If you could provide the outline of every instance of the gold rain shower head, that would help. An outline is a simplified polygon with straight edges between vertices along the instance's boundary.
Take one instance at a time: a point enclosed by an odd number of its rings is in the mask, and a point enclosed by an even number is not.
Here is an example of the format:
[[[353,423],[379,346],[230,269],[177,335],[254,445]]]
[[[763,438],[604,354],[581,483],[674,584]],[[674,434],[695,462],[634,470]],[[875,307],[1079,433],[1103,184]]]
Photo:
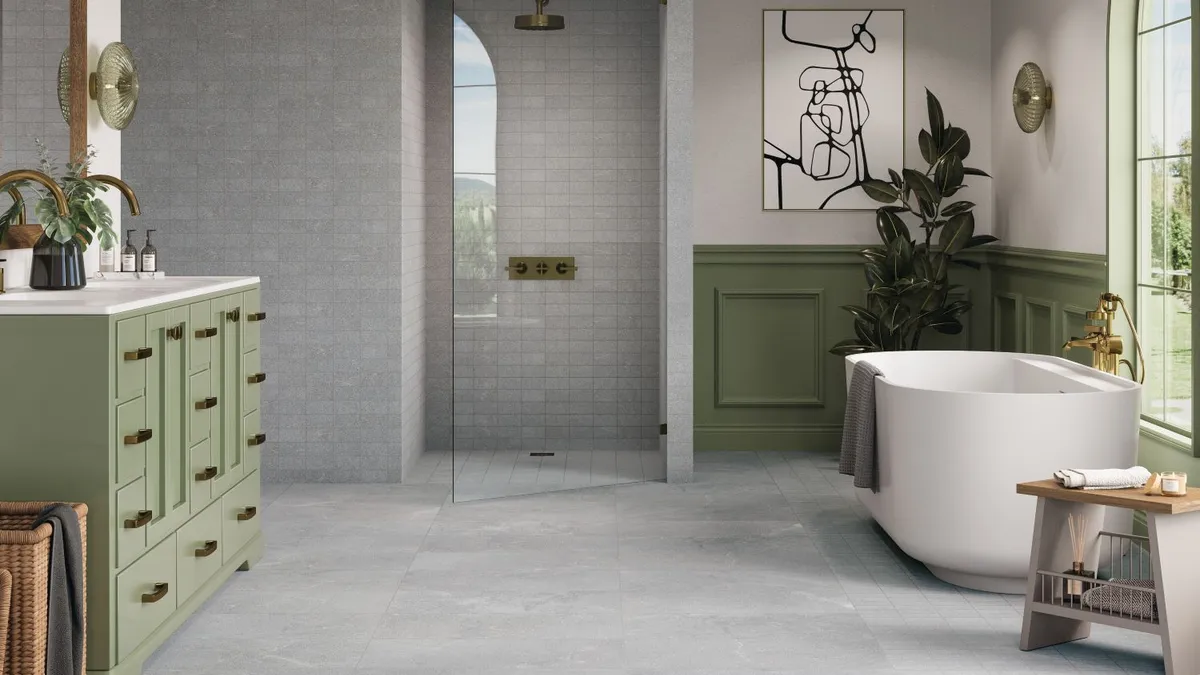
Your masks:
[[[515,25],[516,30],[543,31],[563,30],[565,26],[565,18],[560,15],[545,14],[544,9],[550,0],[535,0],[537,4],[536,14],[516,16]]]

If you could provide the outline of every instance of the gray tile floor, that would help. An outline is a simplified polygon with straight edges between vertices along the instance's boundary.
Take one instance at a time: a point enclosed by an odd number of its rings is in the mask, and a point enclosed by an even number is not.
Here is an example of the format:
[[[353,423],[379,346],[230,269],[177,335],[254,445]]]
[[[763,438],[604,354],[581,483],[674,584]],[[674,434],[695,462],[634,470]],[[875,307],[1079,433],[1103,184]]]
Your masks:
[[[535,456],[530,452],[479,450],[454,453],[453,462],[455,480],[454,497],[456,502],[535,494],[571,489],[617,485],[664,480],[666,476],[665,455],[657,451],[617,450],[581,450],[557,451],[550,457]],[[413,469],[409,484],[450,482],[452,464],[450,452],[424,454]]]
[[[252,572],[237,574],[146,666],[148,675],[216,675],[318,673],[329,675],[506,675],[732,675],[769,672],[811,675],[1119,673],[1163,673],[1158,639],[1097,626],[1090,640],[1027,654],[1016,649],[1022,599],[964,591],[945,585],[889,546],[859,507],[831,456],[796,453],[707,453],[697,455],[696,484],[679,486],[651,483],[461,504],[449,503],[447,484],[409,486],[317,485],[269,486],[264,499],[268,554]]]

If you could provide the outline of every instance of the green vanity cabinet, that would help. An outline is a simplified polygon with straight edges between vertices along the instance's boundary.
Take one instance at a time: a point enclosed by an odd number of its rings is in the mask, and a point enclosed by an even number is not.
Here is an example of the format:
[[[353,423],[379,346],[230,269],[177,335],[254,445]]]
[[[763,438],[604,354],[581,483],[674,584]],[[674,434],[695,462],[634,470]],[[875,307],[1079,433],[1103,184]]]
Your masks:
[[[136,309],[94,313],[19,313],[0,298],[0,346],[22,357],[5,362],[12,398],[0,404],[0,500],[78,501],[88,503],[88,673],[138,674],[146,658],[206,599],[238,569],[248,569],[261,557],[259,451],[266,438],[261,432],[260,388],[266,377],[261,368],[259,337],[263,321],[257,280],[207,278],[211,291],[164,293],[164,302],[139,301]]]

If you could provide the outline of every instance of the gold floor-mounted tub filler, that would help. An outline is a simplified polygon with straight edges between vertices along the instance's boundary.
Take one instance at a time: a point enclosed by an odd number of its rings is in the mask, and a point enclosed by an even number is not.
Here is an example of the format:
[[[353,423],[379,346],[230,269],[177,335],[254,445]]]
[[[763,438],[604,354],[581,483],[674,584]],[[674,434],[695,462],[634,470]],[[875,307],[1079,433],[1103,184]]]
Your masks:
[[[1088,323],[1085,327],[1087,334],[1081,338],[1074,338],[1063,345],[1064,352],[1076,348],[1086,348],[1092,350],[1092,367],[1117,376],[1122,363],[1127,366],[1133,379],[1141,384],[1145,380],[1145,364],[1139,336],[1123,299],[1114,293],[1104,293],[1100,298],[1096,310],[1087,312],[1086,316]],[[1139,365],[1136,371],[1131,361],[1121,358],[1124,351],[1123,339],[1114,333],[1114,323],[1119,308],[1130,327],[1138,357]]]

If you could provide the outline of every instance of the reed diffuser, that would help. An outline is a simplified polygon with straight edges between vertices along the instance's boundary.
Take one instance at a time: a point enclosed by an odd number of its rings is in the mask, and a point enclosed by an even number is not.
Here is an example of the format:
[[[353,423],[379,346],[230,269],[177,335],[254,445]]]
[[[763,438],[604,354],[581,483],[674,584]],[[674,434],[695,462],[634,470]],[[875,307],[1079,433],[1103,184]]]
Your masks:
[[[1093,585],[1083,579],[1096,579],[1096,572],[1085,568],[1084,557],[1086,550],[1085,534],[1087,530],[1087,521],[1086,517],[1068,514],[1068,523],[1073,557],[1072,568],[1064,573],[1081,579],[1063,579],[1063,601],[1069,603],[1077,603],[1082,602],[1082,595]]]

